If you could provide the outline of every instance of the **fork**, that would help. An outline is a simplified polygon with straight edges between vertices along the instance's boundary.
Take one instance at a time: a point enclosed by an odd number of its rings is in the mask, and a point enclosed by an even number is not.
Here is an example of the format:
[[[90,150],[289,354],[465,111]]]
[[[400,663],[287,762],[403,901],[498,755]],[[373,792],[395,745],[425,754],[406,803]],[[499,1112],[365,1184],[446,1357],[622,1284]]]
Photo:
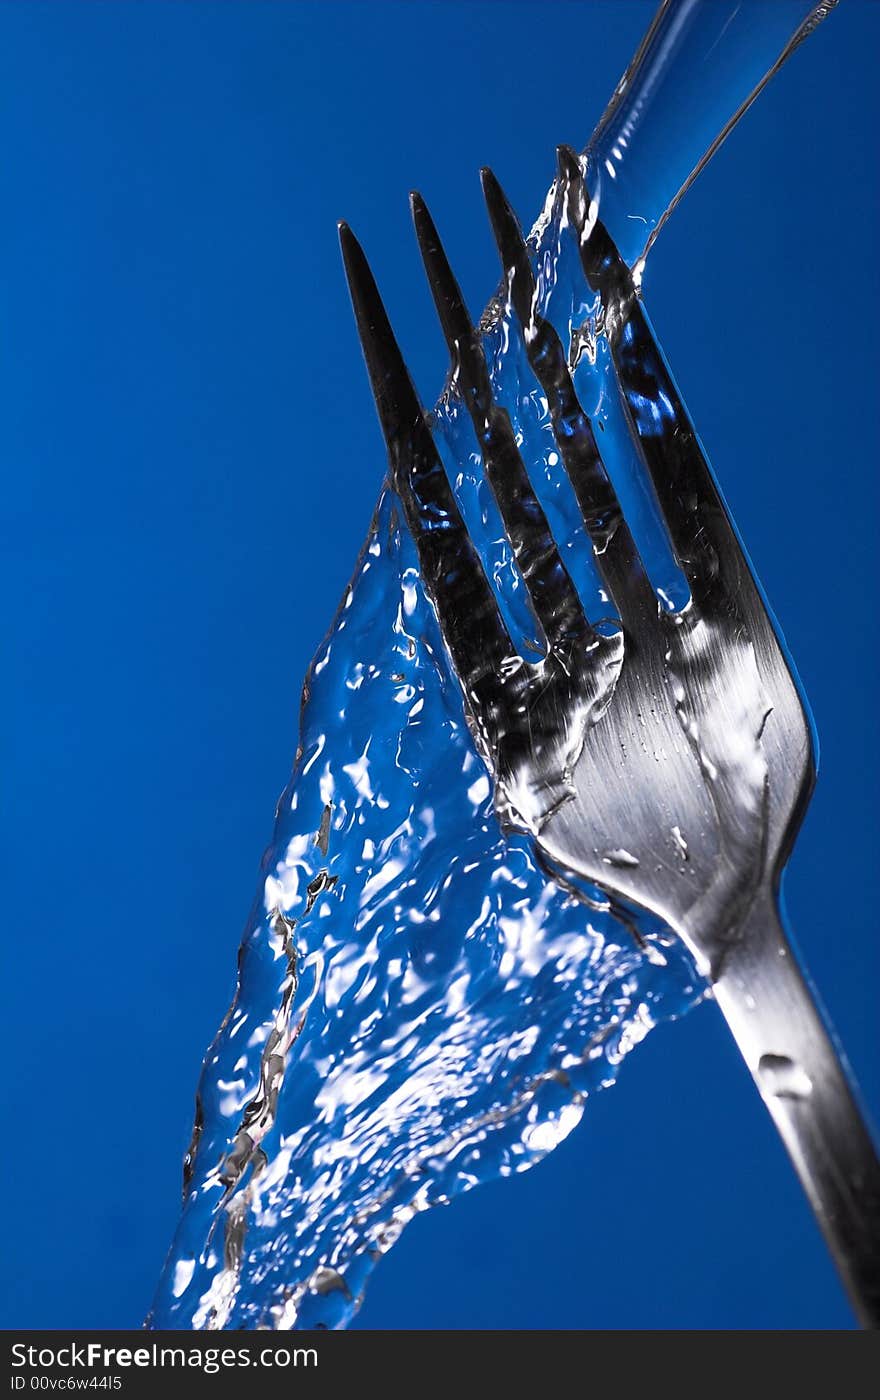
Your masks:
[[[674,612],[661,607],[619,504],[555,328],[538,312],[536,280],[519,222],[491,170],[481,172],[485,200],[529,366],[547,402],[554,437],[616,619],[613,628],[589,621],[530,481],[507,411],[495,401],[483,348],[423,199],[410,196],[416,234],[460,394],[473,423],[485,471],[543,637],[543,654],[535,661],[519,655],[467,530],[366,259],[348,225],[340,224],[341,248],[363,351],[387,447],[391,481],[416,544],[422,577],[462,690],[465,714],[477,748],[494,780],[495,808],[503,827],[528,832],[547,874],[569,888],[598,887],[621,913],[634,906],[658,916],[684,941],[711,989],[786,1147],[863,1326],[880,1327],[880,1163],[854,1089],[782,926],[779,895],[780,878],[814,785],[815,767],[811,730],[797,678],[638,297],[633,277],[598,218],[574,151],[559,147],[556,193],[590,289],[600,295],[613,372],[634,446],[653,487],[670,543],[689,587],[690,601]]]

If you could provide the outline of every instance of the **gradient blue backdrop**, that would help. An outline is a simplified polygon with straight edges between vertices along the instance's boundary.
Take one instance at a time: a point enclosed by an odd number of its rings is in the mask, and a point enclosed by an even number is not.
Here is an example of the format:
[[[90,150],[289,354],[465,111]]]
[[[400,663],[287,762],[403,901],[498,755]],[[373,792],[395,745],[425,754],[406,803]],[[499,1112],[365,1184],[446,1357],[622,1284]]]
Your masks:
[[[583,145],[653,11],[653,0],[587,0],[583,3],[0,3],[0,427],[8,677],[4,687],[3,1265],[3,1326],[132,1326],[142,1319],[174,1225],[199,1062],[231,995],[237,944],[294,746],[301,677],[345,587],[385,465],[337,255],[335,220],[345,215],[367,245],[426,399],[440,385],[445,361],[410,231],[405,193],[417,184],[429,199],[474,309],[498,280],[476,169],[491,162],[524,215],[538,210],[559,140]],[[799,664],[823,739],[823,774],[786,886],[793,925],[877,1117],[880,1104],[876,851],[877,187],[872,165],[877,136],[879,7],[846,0],[766,91],[661,235],[645,279],[646,303]],[[556,1155],[528,1176],[490,1186],[415,1222],[377,1274],[357,1325],[377,1327],[849,1327],[852,1318],[795,1181],[716,1013],[711,1007],[652,1035]]]

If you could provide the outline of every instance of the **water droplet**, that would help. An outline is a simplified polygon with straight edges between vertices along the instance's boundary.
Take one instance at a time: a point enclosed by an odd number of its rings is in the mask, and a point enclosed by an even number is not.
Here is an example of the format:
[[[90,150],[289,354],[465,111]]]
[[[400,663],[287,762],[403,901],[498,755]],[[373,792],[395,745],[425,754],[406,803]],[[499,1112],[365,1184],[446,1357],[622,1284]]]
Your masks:
[[[620,848],[604,853],[602,857],[604,863],[617,868],[634,868],[639,866],[639,859],[623,848]]]
[[[758,1067],[758,1077],[761,1091],[776,1098],[799,1099],[807,1099],[812,1091],[812,1082],[805,1070],[788,1056],[773,1054],[766,1054],[761,1057]]]
[[[689,860],[687,843],[678,825],[671,827],[671,832],[676,848],[684,861]]]

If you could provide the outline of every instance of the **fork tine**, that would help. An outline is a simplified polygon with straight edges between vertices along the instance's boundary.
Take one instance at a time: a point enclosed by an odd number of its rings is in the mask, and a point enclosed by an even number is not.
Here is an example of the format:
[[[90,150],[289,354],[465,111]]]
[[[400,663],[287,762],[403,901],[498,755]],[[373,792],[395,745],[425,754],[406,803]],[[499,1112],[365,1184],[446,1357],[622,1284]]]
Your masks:
[[[578,156],[571,147],[563,144],[557,147],[557,191],[578,243],[582,267],[591,287],[601,292],[604,300],[609,301],[615,292],[620,297],[631,283],[629,270],[623,262],[603,225],[597,218],[586,185]]]
[[[493,171],[483,168],[481,179],[489,217],[509,286],[511,302],[521,325],[527,356],[546,397],[555,439],[593,546],[597,567],[625,625],[636,615],[643,616],[656,612],[657,601],[598,450],[592,427],[577,397],[562,343],[551,323],[537,313],[535,298],[536,285],[528,250],[517,218]]]
[[[424,582],[434,604],[440,627],[466,697],[483,703],[497,687],[500,674],[516,655],[479,557],[466,528],[362,248],[348,226],[340,222],[339,233],[343,260],[362,348],[387,448],[391,477],[416,544]]]
[[[590,643],[596,642],[596,634],[585,616],[577,592],[561,559],[545,515],[530,482],[507,412],[495,402],[482,347],[422,196],[411,194],[413,219],[426,273],[465,403],[473,423],[486,472],[538,620],[551,650],[574,638]]]
[[[544,321],[537,314],[536,299],[537,286],[532,267],[529,250],[523,237],[519,222],[494,172],[488,166],[480,169],[481,184],[490,222],[507,281],[509,297],[526,339],[527,350],[532,336]]]
[[[619,387],[638,448],[653,485],[673,547],[696,602],[706,598],[724,566],[736,573],[747,567],[719,491],[681,398],[658,348],[628,270],[599,222],[590,229],[587,195],[579,160],[569,147],[558,148],[560,182],[579,245],[583,269],[588,282],[608,303],[616,302],[623,313],[614,319],[609,341]]]

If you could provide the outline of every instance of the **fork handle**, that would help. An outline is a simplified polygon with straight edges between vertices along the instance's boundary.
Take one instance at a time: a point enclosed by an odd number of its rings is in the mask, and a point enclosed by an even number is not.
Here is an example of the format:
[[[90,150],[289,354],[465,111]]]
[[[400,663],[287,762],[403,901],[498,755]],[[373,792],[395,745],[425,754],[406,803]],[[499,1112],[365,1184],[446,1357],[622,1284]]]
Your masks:
[[[729,948],[714,986],[714,995],[784,1143],[863,1327],[880,1329],[880,1161],[856,1093],[809,984],[799,968],[783,928],[776,895],[766,890],[758,896],[745,920],[742,939]]]

